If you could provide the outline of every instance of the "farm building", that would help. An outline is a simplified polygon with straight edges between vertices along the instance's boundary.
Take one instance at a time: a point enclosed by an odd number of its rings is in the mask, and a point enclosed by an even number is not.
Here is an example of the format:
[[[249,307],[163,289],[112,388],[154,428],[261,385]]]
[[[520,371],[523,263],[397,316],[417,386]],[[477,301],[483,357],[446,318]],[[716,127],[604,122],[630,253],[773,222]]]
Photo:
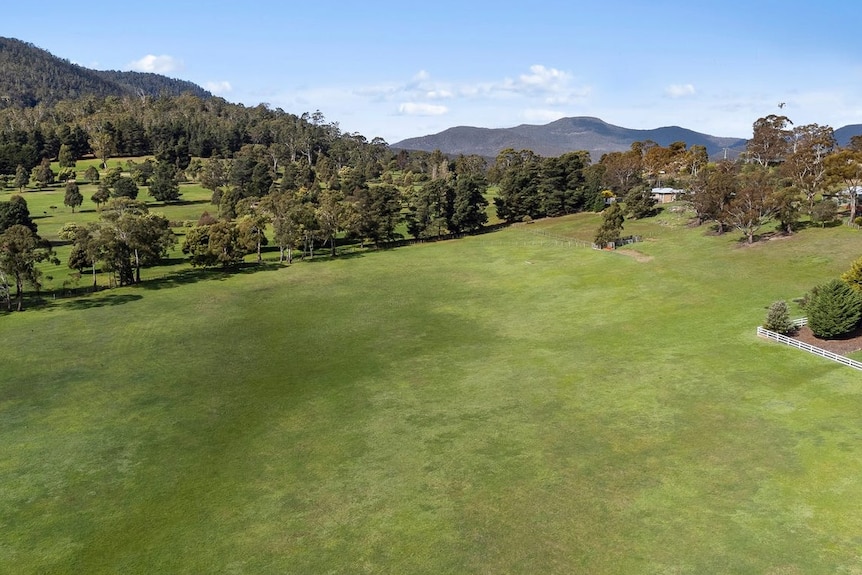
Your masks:
[[[655,198],[659,204],[669,203],[675,201],[685,193],[684,190],[666,187],[662,187],[660,188],[653,188],[651,192],[653,198]]]

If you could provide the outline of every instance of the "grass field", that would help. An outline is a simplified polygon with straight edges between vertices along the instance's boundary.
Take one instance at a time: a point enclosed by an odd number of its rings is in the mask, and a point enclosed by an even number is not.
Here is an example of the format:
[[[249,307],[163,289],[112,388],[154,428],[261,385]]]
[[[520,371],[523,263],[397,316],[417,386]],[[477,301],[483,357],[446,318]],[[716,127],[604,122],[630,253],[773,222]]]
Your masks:
[[[58,233],[67,222],[85,223],[100,220],[97,205],[90,199],[98,186],[82,181],[78,184],[84,199],[83,204],[73,214],[72,209],[64,205],[65,185],[58,183],[42,190],[28,189],[21,195],[27,202],[31,216],[37,225],[39,235],[53,242],[60,263],[56,265],[46,265],[41,268],[43,272],[43,291],[49,294],[62,294],[66,288],[86,287],[92,284],[89,278],[76,279],[74,271],[67,267],[70,247],[59,242]],[[195,224],[204,210],[217,215],[218,208],[210,203],[212,192],[192,183],[180,185],[181,198],[179,202],[170,203],[156,202],[148,195],[146,187],[140,187],[137,199],[146,203],[151,212],[163,215],[174,223]],[[173,261],[183,258],[180,248],[185,230],[181,225],[174,228],[179,241],[170,257],[172,262],[158,268],[142,270],[142,278],[162,277],[168,274],[186,269],[188,265],[183,262]],[[19,194],[18,190],[0,190],[0,201],[8,201],[12,195]],[[97,164],[97,160],[88,160],[77,164],[76,170],[82,174],[89,163]],[[109,285],[107,274],[99,274],[98,284],[103,287]],[[108,166],[114,167],[114,163],[125,165],[124,161],[111,159]]]
[[[862,236],[847,227],[805,230],[793,237],[743,247],[735,234],[715,238],[685,227],[668,212],[655,220],[625,225],[646,240],[615,254],[573,247],[530,230],[588,240],[599,222],[596,214],[562,218],[460,240],[229,274],[211,272],[55,302],[44,308],[0,316],[4,360],[0,380],[0,573],[692,573],[862,573],[862,381],[859,372],[754,336],[772,300],[799,298],[813,285],[840,274],[860,254]]]

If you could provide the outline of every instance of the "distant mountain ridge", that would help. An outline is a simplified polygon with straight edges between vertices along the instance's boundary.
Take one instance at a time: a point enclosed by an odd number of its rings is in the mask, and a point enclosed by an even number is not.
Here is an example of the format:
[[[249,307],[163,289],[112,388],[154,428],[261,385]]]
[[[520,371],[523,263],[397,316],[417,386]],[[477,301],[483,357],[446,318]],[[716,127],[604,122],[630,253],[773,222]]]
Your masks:
[[[663,127],[649,130],[631,129],[613,125],[594,117],[568,117],[543,125],[524,124],[510,128],[491,129],[462,126],[451,128],[436,134],[406,139],[391,145],[398,149],[433,151],[437,149],[448,154],[474,154],[492,158],[505,148],[528,149],[542,156],[553,157],[572,151],[587,150],[596,162],[603,153],[628,150],[633,142],[651,140],[662,146],[667,146],[674,142],[681,141],[689,145],[704,145],[712,158],[723,155],[726,149],[728,157],[735,157],[745,149],[747,140],[742,138],[712,136],[676,126]]]
[[[839,146],[842,147],[846,147],[849,145],[850,141],[853,136],[862,135],[862,124],[854,124],[852,125],[848,125],[838,129],[834,130],[834,135]]]
[[[162,94],[177,95],[188,92],[203,98],[213,97],[210,92],[191,82],[170,78],[159,74],[115,71],[99,71],[86,68],[57,57],[48,52],[29,43],[12,38],[0,37],[0,108],[13,106],[30,107],[40,104],[51,105],[61,100],[78,98],[89,95],[98,97],[140,95],[158,96]]]

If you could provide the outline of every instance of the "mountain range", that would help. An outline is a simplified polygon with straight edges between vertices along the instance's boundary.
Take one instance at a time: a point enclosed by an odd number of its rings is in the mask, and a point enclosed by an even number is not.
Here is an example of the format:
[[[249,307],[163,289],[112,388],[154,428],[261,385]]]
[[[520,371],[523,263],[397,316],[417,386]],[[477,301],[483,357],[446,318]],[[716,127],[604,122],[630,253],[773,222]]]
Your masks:
[[[714,160],[723,157],[734,158],[744,150],[748,140],[742,138],[713,136],[677,126],[662,127],[648,130],[631,129],[613,125],[593,117],[567,117],[542,125],[524,124],[509,128],[452,127],[436,134],[405,139],[390,146],[396,149],[432,151],[439,150],[447,154],[478,155],[492,159],[505,148],[527,149],[546,157],[558,156],[571,151],[588,150],[595,162],[607,152],[628,150],[633,142],[651,140],[662,146],[681,141],[689,145],[703,145]],[[213,97],[211,93],[194,83],[157,74],[114,70],[104,71],[94,70],[69,62],[29,43],[17,39],[0,37],[0,108],[51,105],[61,100],[92,96],[176,95],[190,93],[203,98]],[[835,136],[840,146],[846,146],[852,136],[862,134],[862,123],[835,129]]]
[[[701,133],[677,126],[663,127],[647,130],[631,129],[613,125],[593,117],[568,117],[543,125],[522,124],[511,128],[500,128],[494,129],[462,126],[451,128],[435,134],[403,140],[391,145],[397,149],[432,151],[437,150],[450,155],[474,154],[493,159],[502,150],[509,148],[517,150],[527,149],[545,157],[555,157],[571,151],[586,150],[596,162],[604,153],[628,150],[633,142],[650,140],[662,146],[681,141],[689,146],[698,145],[705,146],[710,157],[714,159],[736,157],[745,150],[747,139],[731,137],[719,137]],[[852,136],[862,134],[862,125],[849,125],[834,131],[839,146],[846,146]]]

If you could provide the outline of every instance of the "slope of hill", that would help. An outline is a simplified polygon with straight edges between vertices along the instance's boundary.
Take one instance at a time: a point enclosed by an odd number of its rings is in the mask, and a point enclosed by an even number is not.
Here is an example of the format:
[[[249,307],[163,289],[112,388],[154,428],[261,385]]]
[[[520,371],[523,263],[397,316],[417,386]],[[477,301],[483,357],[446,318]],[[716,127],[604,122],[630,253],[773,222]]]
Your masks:
[[[834,135],[839,146],[844,147],[849,146],[850,140],[853,136],[862,135],[862,124],[854,124],[845,126],[834,131]]]
[[[159,74],[128,71],[107,70],[95,72],[101,77],[115,84],[128,91],[138,94],[142,93],[147,95],[156,96],[163,94],[174,95],[189,93],[202,98],[212,97],[212,93],[189,81],[167,77]]]
[[[492,158],[505,148],[529,149],[542,156],[558,156],[569,151],[588,150],[596,161],[603,153],[628,150],[633,142],[651,140],[664,147],[676,141],[682,141],[689,145],[704,145],[711,156],[722,155],[726,148],[729,156],[734,156],[743,151],[747,140],[740,138],[712,136],[675,126],[646,130],[629,129],[613,125],[592,117],[569,117],[543,125],[532,125],[524,124],[511,128],[491,129],[460,126],[436,134],[407,139],[394,144],[394,148],[431,151],[437,149],[450,154],[475,154]]]
[[[0,37],[0,107],[18,106],[27,107],[43,104],[50,105],[60,100],[77,98],[88,95],[102,97],[112,95],[117,96],[143,94],[156,96],[163,93],[174,95],[189,92],[201,97],[210,97],[211,93],[190,82],[172,79],[161,75],[130,72],[92,70],[69,62],[33,45],[16,39]]]

